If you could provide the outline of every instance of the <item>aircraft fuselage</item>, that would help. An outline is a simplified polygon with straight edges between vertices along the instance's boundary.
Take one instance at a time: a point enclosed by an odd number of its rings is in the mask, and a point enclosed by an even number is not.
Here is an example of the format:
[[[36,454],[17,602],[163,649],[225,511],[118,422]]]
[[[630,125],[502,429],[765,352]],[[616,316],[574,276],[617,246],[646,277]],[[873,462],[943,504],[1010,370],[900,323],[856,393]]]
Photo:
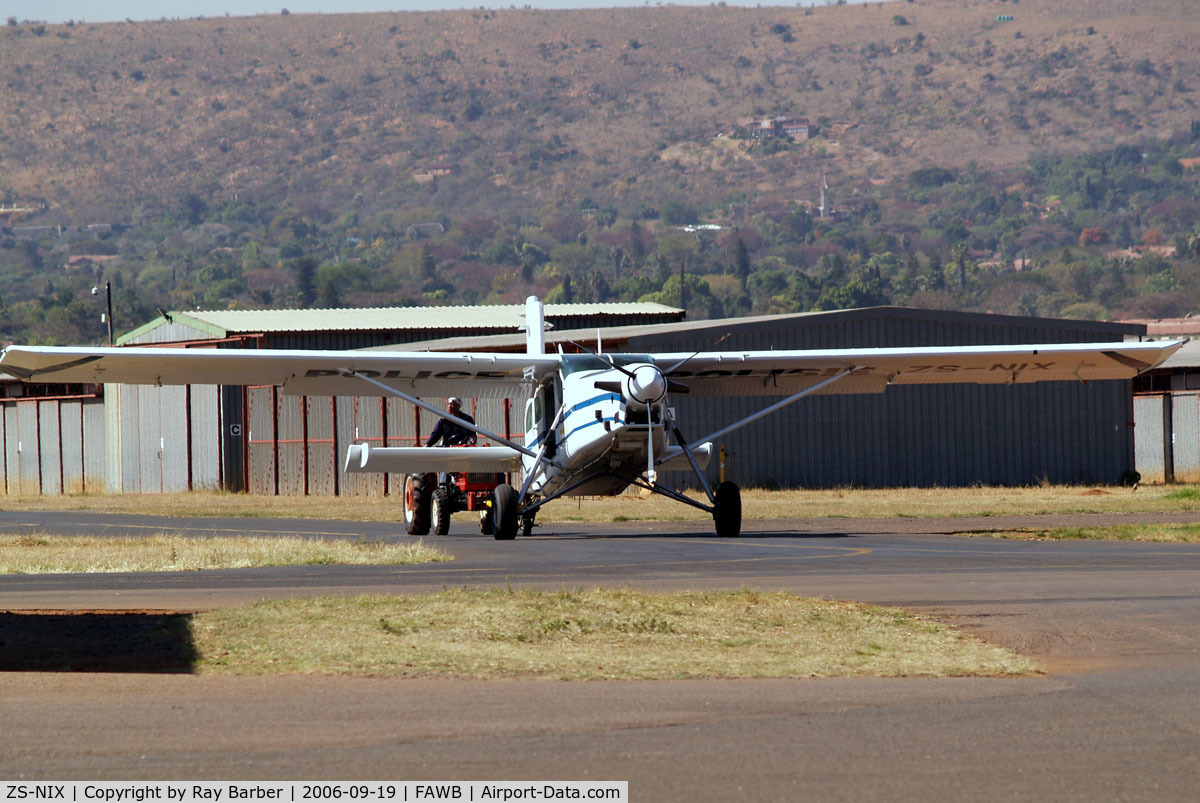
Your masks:
[[[668,446],[664,427],[665,395],[640,402],[630,390],[630,376],[590,355],[568,355],[562,372],[541,385],[526,406],[526,443],[534,450],[544,448],[555,463],[572,468],[568,471],[547,463],[536,472],[532,486],[539,494],[549,494],[586,479],[566,495],[609,495],[621,493],[630,484],[626,477],[646,472],[651,447],[656,455],[662,455]],[[624,369],[650,378],[658,373],[649,358],[618,354]],[[531,470],[534,460],[526,456],[525,471]],[[562,412],[556,426],[551,427],[560,408]]]

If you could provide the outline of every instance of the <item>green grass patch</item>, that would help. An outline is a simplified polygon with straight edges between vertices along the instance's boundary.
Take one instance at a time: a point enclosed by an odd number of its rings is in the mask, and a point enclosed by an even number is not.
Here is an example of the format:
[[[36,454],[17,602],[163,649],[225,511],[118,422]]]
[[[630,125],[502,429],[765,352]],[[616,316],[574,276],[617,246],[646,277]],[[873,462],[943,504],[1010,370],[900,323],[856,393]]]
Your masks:
[[[332,597],[274,601],[198,614],[192,625],[200,657],[196,671],[238,674],[300,673],[470,678],[535,677],[558,679],[649,679],[835,676],[946,676],[1027,674],[1038,669],[1026,659],[904,610],[754,591],[655,593],[603,589],[555,592],[503,589],[495,590],[448,590],[433,595]]]
[[[174,571],[296,565],[371,564],[407,564],[453,560],[450,555],[419,542],[396,544],[373,541],[310,539],[295,537],[226,537],[194,538],[165,534],[143,537],[58,536],[32,533],[18,535],[0,534],[0,574],[33,574]]]
[[[1098,526],[1086,526],[1051,528],[1037,528],[991,533],[994,537],[1035,540],[1110,540],[1171,543],[1200,543],[1200,523],[1168,524],[1141,524]]]

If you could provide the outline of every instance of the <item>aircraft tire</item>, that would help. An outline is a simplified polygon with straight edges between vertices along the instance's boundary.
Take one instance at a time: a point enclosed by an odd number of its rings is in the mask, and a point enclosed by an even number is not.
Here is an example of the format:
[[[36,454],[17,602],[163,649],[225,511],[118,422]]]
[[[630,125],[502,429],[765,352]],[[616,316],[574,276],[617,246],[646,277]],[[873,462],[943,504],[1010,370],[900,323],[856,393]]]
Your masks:
[[[713,516],[716,529],[716,534],[720,537],[736,537],[740,535],[742,512],[739,486],[732,482],[727,481],[720,483],[715,492],[715,502]]]
[[[493,534],[494,529],[493,510],[489,507],[480,513],[480,532],[485,535]]]
[[[430,519],[434,535],[442,536],[448,534],[450,521],[451,505],[448,491],[443,488],[438,488],[433,492],[430,504]]]
[[[505,483],[497,486],[494,491],[493,512],[493,537],[497,540],[512,540],[516,537],[520,521],[518,506],[518,492],[510,485]]]
[[[428,491],[425,487],[423,475],[409,475],[405,477],[404,495],[404,518],[407,533],[411,535],[424,535],[428,533],[430,528],[430,501]]]
[[[521,516],[521,535],[524,537],[528,537],[532,535],[533,528],[535,525],[535,513]]]

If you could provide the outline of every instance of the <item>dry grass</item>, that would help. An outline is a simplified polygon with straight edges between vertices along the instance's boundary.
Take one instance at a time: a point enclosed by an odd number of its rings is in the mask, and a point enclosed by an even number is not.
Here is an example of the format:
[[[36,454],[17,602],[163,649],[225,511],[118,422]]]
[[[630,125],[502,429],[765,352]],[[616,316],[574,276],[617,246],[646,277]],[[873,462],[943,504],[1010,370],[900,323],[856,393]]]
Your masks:
[[[1026,674],[1038,670],[1030,661],[903,610],[751,591],[656,594],[601,589],[557,593],[505,590],[455,590],[415,597],[329,597],[269,602],[197,615],[192,629],[201,658],[196,671],[242,674],[302,673],[474,678],[539,677],[558,679],[644,679],[833,676],[945,676]]]
[[[23,534],[19,535],[0,535],[0,574],[34,574],[174,571],[295,565],[372,564],[407,564],[453,560],[448,554],[419,543],[399,545],[371,542],[322,540],[291,537],[245,537],[189,538],[169,534],[132,538]]]
[[[1200,489],[1195,486],[1148,486],[1134,490],[1126,487],[1040,486],[1019,488],[1001,487],[913,489],[743,490],[743,512],[746,519],[797,518],[963,517],[1050,513],[1158,513],[1200,510]],[[83,510],[102,513],[142,513],[180,517],[232,516],[322,518],[358,521],[398,521],[402,515],[398,497],[275,497],[213,492],[193,492],[180,494],[122,495],[9,496],[2,500],[6,510]],[[607,498],[568,499],[551,503],[539,513],[539,521],[581,521],[592,522],[708,519],[707,513],[658,497],[630,495]],[[475,514],[462,513],[462,522]]]
[[[1167,543],[1200,543],[1200,524],[1156,524],[1152,525],[1124,525],[1081,527],[1069,527],[1042,529],[1028,529],[990,533],[986,534],[993,537],[1029,540],[1110,540]]]

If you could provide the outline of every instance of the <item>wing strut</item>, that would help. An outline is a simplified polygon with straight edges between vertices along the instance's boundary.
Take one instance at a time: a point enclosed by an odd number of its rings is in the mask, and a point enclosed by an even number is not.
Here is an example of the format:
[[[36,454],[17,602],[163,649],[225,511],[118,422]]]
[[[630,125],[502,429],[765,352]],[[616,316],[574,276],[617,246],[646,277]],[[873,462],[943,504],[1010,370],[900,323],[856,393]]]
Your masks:
[[[672,431],[678,444],[689,462],[700,484],[711,504],[716,504],[716,499],[708,481],[698,464],[687,443],[673,418],[671,424]]]
[[[526,455],[537,458],[537,454],[528,448],[457,417],[452,418],[447,412],[364,374],[360,372],[354,371],[353,375],[409,402],[442,418],[449,418],[456,424],[516,450]]]
[[[556,430],[566,410],[566,406],[562,404],[542,443],[535,458],[535,462],[526,474],[518,498],[518,510],[526,499],[532,480],[544,461],[544,457],[550,443],[550,437]]]

